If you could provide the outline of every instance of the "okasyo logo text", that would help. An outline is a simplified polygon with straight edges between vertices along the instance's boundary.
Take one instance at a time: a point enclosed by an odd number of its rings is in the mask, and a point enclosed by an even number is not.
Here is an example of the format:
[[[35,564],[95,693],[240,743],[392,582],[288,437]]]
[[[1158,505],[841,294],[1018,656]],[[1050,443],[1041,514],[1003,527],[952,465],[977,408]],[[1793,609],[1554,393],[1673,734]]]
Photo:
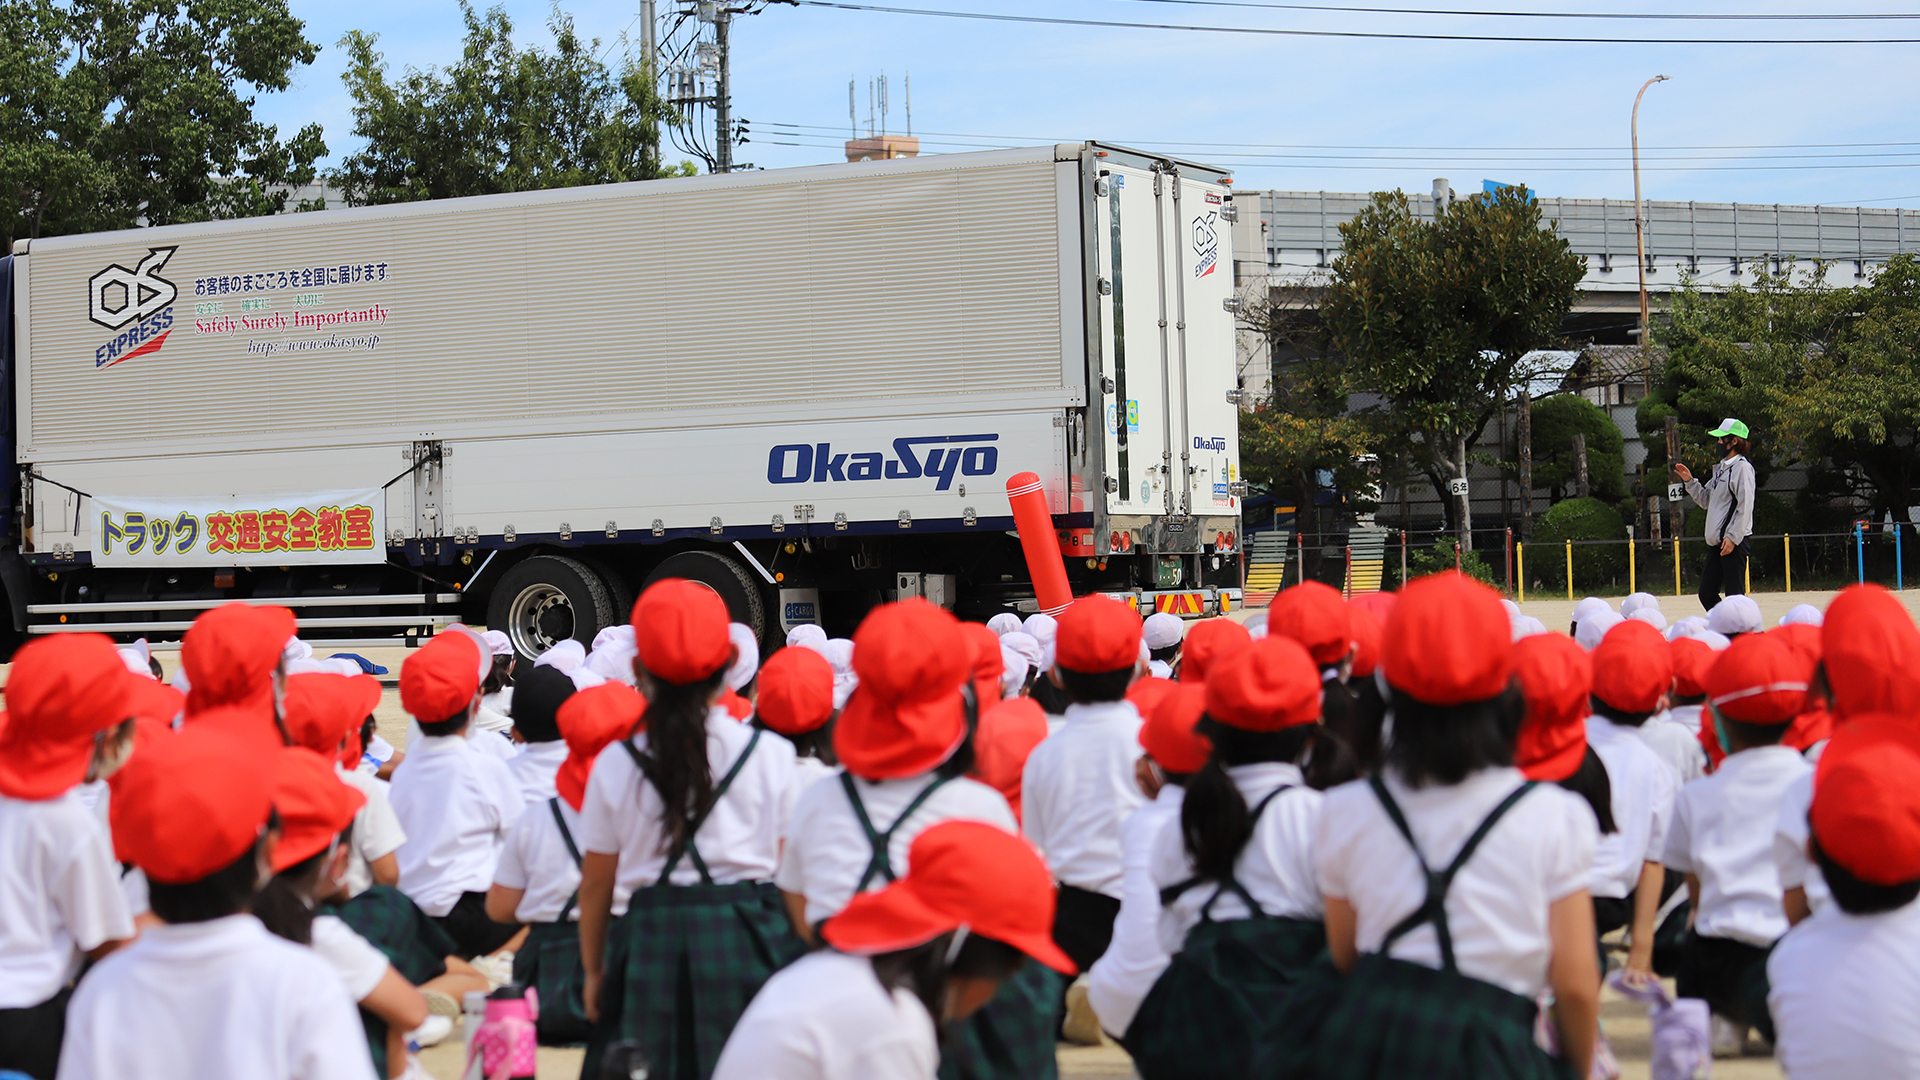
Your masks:
[[[998,448],[990,444],[998,441],[997,433],[951,436],[894,438],[890,455],[882,451],[837,451],[832,442],[775,445],[769,451],[767,477],[770,483],[787,484],[891,480],[935,479],[934,491],[948,491],[956,476],[993,476],[998,468]]]
[[[89,278],[89,319],[97,325],[122,332],[96,348],[96,369],[161,350],[174,324],[172,305],[179,291],[173,282],[159,275],[178,249],[171,246],[152,248],[132,269],[117,263],[110,264]]]

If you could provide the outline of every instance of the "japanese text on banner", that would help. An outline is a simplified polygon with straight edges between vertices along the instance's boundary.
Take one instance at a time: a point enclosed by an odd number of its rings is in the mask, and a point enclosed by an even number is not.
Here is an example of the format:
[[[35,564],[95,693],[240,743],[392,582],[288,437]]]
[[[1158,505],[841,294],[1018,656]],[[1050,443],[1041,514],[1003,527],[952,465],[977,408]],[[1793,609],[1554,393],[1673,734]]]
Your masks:
[[[384,561],[385,496],[382,489],[248,496],[223,499],[194,497],[171,499],[93,496],[95,534],[91,559],[97,565],[138,566],[211,566],[363,563]]]

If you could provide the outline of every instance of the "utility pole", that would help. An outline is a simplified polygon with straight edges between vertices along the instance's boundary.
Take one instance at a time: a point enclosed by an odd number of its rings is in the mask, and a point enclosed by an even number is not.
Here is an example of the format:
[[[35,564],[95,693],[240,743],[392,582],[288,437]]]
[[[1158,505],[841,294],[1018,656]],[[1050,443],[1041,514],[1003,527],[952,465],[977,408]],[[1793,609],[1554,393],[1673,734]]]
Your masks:
[[[657,69],[656,14],[656,0],[640,0],[640,20],[642,25],[641,48],[643,65],[651,77],[657,80],[659,74]]]
[[[1518,432],[1519,484],[1521,491],[1520,537],[1523,542],[1530,542],[1532,538],[1533,475],[1532,428],[1530,392],[1522,388],[1518,393]]]
[[[1639,302],[1639,341],[1643,366],[1645,394],[1651,396],[1651,355],[1649,349],[1649,305],[1646,283],[1645,218],[1641,190],[1637,130],[1637,115],[1641,100],[1647,89],[1658,82],[1667,81],[1670,77],[1663,74],[1648,80],[1639,90],[1632,110],[1631,135],[1636,218],[1635,223]]]
[[[723,4],[715,5],[714,20],[718,65],[715,102],[715,172],[723,174],[733,170],[729,66],[729,28],[733,10]]]

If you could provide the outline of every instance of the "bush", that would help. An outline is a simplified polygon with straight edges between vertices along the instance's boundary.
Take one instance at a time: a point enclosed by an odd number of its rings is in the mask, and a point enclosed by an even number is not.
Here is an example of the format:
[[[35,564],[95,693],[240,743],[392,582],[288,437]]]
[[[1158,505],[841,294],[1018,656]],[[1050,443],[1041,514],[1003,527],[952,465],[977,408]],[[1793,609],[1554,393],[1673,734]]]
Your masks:
[[[1525,547],[1525,572],[1529,581],[1549,587],[1566,587],[1566,540],[1576,541],[1573,553],[1574,586],[1591,589],[1625,581],[1627,570],[1627,525],[1615,507],[1592,497],[1565,500],[1551,507],[1534,528],[1534,541]],[[1612,541],[1606,544],[1584,545],[1579,541]]]
[[[1457,542],[1452,538],[1439,538],[1429,549],[1409,548],[1407,560],[1407,575],[1409,579],[1456,569]],[[1469,576],[1497,589],[1503,587],[1479,550],[1464,552],[1459,561],[1459,569]],[[1400,578],[1399,561],[1390,547],[1383,587],[1397,591],[1404,583]]]

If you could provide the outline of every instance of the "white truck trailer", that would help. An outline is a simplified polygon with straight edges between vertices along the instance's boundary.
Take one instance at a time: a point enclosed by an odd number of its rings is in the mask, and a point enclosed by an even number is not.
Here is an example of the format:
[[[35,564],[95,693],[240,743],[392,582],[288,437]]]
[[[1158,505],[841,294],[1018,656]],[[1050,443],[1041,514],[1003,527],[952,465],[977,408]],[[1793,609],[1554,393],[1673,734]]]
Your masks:
[[[1008,505],[1007,478],[1029,470],[1042,477],[1074,589],[1135,597],[1141,607],[1197,615],[1233,607],[1241,587],[1230,178],[1217,168],[1089,143],[426,202],[21,241],[4,264],[8,441],[19,470],[0,568],[16,635],[83,630],[176,639],[198,611],[233,598],[293,606],[305,636],[364,646],[410,642],[457,618],[506,629],[525,655],[623,620],[635,592],[663,575],[701,579],[768,640],[805,621],[845,634],[874,602],[924,594],[973,617],[1036,608]]]

